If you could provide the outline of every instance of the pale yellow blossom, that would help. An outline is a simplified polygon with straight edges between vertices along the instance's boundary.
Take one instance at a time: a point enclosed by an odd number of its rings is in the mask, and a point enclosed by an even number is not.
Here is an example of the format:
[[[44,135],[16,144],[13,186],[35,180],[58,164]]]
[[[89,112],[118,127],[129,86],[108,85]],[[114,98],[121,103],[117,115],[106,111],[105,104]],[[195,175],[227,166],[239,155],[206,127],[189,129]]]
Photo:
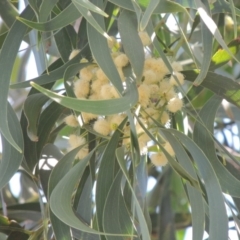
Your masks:
[[[182,109],[183,105],[183,103],[182,99],[180,99],[177,97],[172,99],[168,102],[167,107],[167,108],[170,112],[174,113]]]
[[[127,65],[129,61],[127,55],[122,53],[123,54],[118,55],[114,60],[114,62],[117,68],[121,68],[126,66]]]
[[[152,154],[151,154],[150,158],[152,163],[156,166],[165,166],[168,162],[167,158],[164,153],[160,152]]]
[[[110,134],[111,130],[109,122],[105,119],[99,119],[94,123],[93,128],[94,130],[102,135],[106,136]]]
[[[90,81],[93,77],[93,75],[90,69],[86,67],[82,69],[81,69],[79,73],[81,79],[83,79],[87,81]]]
[[[89,81],[82,79],[78,79],[74,84],[74,92],[77,98],[83,98],[87,97],[88,93],[89,95],[90,88]]]
[[[85,144],[86,143],[86,139],[84,137],[75,135],[73,134],[72,133],[69,137],[69,142],[70,148],[69,146],[69,151],[75,148]],[[86,145],[82,147],[79,151],[76,156],[77,158],[82,159],[87,156],[89,149],[88,151],[88,146]]]
[[[74,115],[70,115],[66,117],[65,118],[64,120],[65,122],[68,126],[75,127],[79,126],[79,124],[75,116]]]

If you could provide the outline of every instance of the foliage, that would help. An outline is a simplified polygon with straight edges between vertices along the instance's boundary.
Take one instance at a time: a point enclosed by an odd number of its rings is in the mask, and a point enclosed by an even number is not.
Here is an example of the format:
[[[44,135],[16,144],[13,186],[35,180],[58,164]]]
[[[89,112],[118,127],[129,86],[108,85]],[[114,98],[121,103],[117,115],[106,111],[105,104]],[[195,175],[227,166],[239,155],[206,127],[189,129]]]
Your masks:
[[[227,239],[231,229],[235,229],[239,239],[240,180],[239,169],[240,86],[238,81],[240,73],[239,62],[239,29],[240,10],[237,2],[221,0],[216,1],[118,0],[62,0],[56,1],[34,0],[25,1],[26,5],[21,13],[18,9],[24,2],[1,0],[0,5],[1,26],[0,31],[0,124],[2,144],[2,152],[0,168],[1,206],[0,223],[0,240],[5,239],[89,239],[94,240],[137,239],[148,240],[152,239],[171,240],[183,239],[188,228],[192,226],[192,240],[202,240],[207,235],[210,240]],[[20,193],[16,196],[9,183],[13,175],[20,176]],[[27,74],[36,62],[38,76],[27,80]],[[20,50],[23,42],[28,45],[26,49]]]

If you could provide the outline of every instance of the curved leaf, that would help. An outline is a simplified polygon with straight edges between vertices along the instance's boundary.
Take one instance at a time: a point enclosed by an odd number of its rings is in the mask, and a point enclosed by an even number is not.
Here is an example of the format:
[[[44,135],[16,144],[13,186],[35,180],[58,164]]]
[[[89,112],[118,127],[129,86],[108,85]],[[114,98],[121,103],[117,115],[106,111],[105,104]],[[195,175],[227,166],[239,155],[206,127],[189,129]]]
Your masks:
[[[100,235],[105,234],[103,235],[108,235],[117,236],[117,234],[103,233],[91,228],[76,217],[76,216],[72,209],[72,201],[71,197],[74,191],[75,185],[76,183],[82,175],[86,166],[88,163],[94,151],[91,151],[85,158],[80,161],[67,173],[65,175],[59,182],[54,189],[51,195],[50,200],[50,205],[51,209],[56,216],[67,225],[84,232]],[[122,234],[119,236],[130,236],[126,235]],[[76,154],[79,147],[78,149],[74,149]]]
[[[95,5],[90,2],[91,1],[83,0],[73,0],[73,4],[79,9],[81,8],[79,7],[82,6],[84,8],[85,8],[91,11],[99,14],[105,17],[108,17],[108,15],[101,9]],[[76,5],[80,5],[80,6],[79,6]]]
[[[30,87],[30,82],[34,82],[40,85],[44,85],[45,84],[54,82],[57,80],[61,79],[66,69],[71,65],[80,61],[81,57],[81,51],[77,56],[63,65],[62,63],[63,63],[61,59],[57,60],[58,62],[59,67],[55,70],[52,71],[47,74],[45,73],[40,76],[27,81],[26,81],[11,85],[10,88],[15,89],[19,88],[23,88]],[[80,64],[82,67],[83,68],[89,64],[85,63],[80,63]]]
[[[27,130],[29,138],[33,141],[38,141],[37,130],[38,121],[40,113],[41,113],[42,107],[45,103],[49,100],[48,97],[40,93],[38,93],[36,94],[30,95],[26,100],[24,104],[24,109],[25,115],[28,121],[28,125]]]
[[[9,182],[12,177],[17,171],[23,159],[23,154],[18,151],[7,141],[3,135],[2,136],[2,159],[0,165],[0,189],[1,189]],[[13,137],[20,148],[23,149],[23,139],[20,125],[17,117],[10,104],[8,104],[7,115],[8,123],[10,131],[10,133]]]
[[[206,21],[205,24],[202,18],[201,19],[201,30],[203,46],[203,51],[204,51],[201,68],[200,73],[197,77],[193,83],[196,86],[201,85],[199,84],[203,81],[207,74],[208,70],[210,66],[212,54],[212,42],[213,38],[211,33],[206,25]],[[206,7],[203,4],[200,0],[195,0],[195,2],[199,9],[200,8],[204,8],[208,14],[210,14],[210,10],[207,2]]]
[[[116,175],[116,171],[118,171],[119,167],[117,163],[117,161],[115,157],[115,151],[119,143],[119,139],[122,134],[121,131],[115,131],[103,152],[100,160],[101,162],[98,173],[98,176],[96,188],[96,210],[98,225],[100,231],[103,231],[104,227],[104,221],[103,217],[104,215],[104,211],[108,211],[106,209],[104,210],[105,203],[113,182]],[[120,129],[122,129],[126,121],[126,118],[125,121],[120,124]]]
[[[224,166],[217,157],[213,137],[211,135],[213,132],[214,121],[216,113],[222,101],[221,97],[214,95],[201,110],[198,116],[202,119],[196,122],[194,128],[193,134],[193,138],[196,143],[203,151],[210,161],[218,177],[223,190],[233,196],[240,197],[240,181],[233,176]]]
[[[23,23],[27,26],[31,28],[36,29],[40,31],[51,31],[56,30],[60,28],[64,27],[78,19],[81,15],[74,5],[75,4],[70,4],[69,6],[64,9],[61,13],[54,18],[46,22],[40,23],[34,22],[22,17],[17,17],[18,20]]]
[[[52,9],[58,1],[59,0],[53,0],[49,1],[47,0],[43,0],[40,7],[39,12],[39,22],[42,22],[47,21],[48,17],[50,14]]]
[[[128,57],[134,72],[136,76],[137,81],[139,82],[141,81],[144,64],[145,57],[142,44],[139,36],[137,30],[137,26],[135,18],[134,20],[134,15],[131,11],[123,10],[120,15],[118,21],[118,25],[121,38],[123,46],[125,52]]]
[[[132,234],[133,229],[132,224],[131,217],[130,219],[129,213],[124,201],[122,194],[121,184],[122,182],[122,175],[123,177],[122,171],[119,171],[113,181],[109,190],[105,203],[103,215],[103,227],[104,231],[113,233],[117,233],[122,234],[120,233]],[[120,240],[123,238],[121,237],[116,237],[106,236],[107,240]]]
[[[113,62],[108,46],[106,38],[97,31],[96,30],[93,26],[88,23],[87,26],[87,31],[89,44],[93,55],[99,66],[103,71],[120,94],[122,94],[123,89],[122,82],[115,65]],[[96,19],[102,28],[105,29],[104,21],[103,17],[96,14],[94,14],[95,19]]]
[[[187,189],[190,202],[191,206],[192,219],[193,237],[192,239],[197,240],[201,240],[203,239],[204,227],[205,215],[204,204],[204,200],[202,195],[201,192],[187,183]],[[167,129],[165,130],[161,130],[166,138],[170,143],[173,148],[176,155],[177,159],[181,165],[193,178],[197,179],[197,175],[191,160],[181,144],[180,143]]]
[[[128,172],[126,166],[126,162],[124,158],[124,151],[123,147],[121,147],[116,149],[116,156],[121,169],[126,179],[130,189],[132,193],[133,202],[133,206],[135,206],[138,219],[141,231],[142,237],[142,239],[147,240],[151,240],[147,222],[144,216],[143,210],[142,210],[134,191],[131,185],[131,181],[128,175]]]
[[[134,84],[133,82],[128,84],[128,86],[126,94],[122,97],[117,99],[105,100],[89,100],[72,98],[63,96],[45,89],[34,83],[31,84],[32,86],[53,100],[61,105],[76,111],[80,111],[101,115],[109,115],[123,112],[129,109],[133,106],[135,105],[138,100],[138,95],[135,83]]]
[[[211,240],[220,239],[227,239],[228,235],[228,219],[224,202],[222,191],[215,172],[210,163],[209,160],[203,152],[190,138],[179,132],[173,129],[168,129],[186,148],[191,154],[198,167],[200,173],[200,177],[203,179],[205,188],[206,189],[209,208],[209,214],[210,224],[209,235]]]
[[[0,115],[0,130],[5,139],[20,152],[23,150],[17,145],[12,136],[9,129],[7,115],[7,108],[8,90],[12,72],[13,65],[19,49],[21,43],[27,29],[27,27],[21,23],[16,21],[13,25],[8,34],[5,40],[0,53],[0,82],[1,86],[0,91],[0,100],[1,104]],[[33,10],[28,6],[21,15],[22,16],[31,19],[34,15]]]
[[[149,20],[150,19],[152,14],[158,5],[159,4],[159,0],[150,0],[150,1],[142,17],[140,24],[140,30],[143,31],[145,29],[148,24]],[[164,1],[160,1],[161,3]]]
[[[213,92],[218,95],[237,106],[240,107],[240,85],[235,81],[227,77],[212,72],[208,72],[204,80],[201,84],[201,86],[205,87],[212,91]],[[181,72],[185,75],[185,79],[193,82],[196,77],[197,77],[197,73],[192,70],[186,70],[188,71],[183,71]]]
[[[107,33],[103,27],[100,20],[100,22],[98,21],[99,19],[98,18],[103,17],[97,14],[94,14],[94,15],[86,8],[80,5],[75,3],[75,5],[78,10],[91,26],[99,33],[103,36],[107,38],[109,38],[108,34]],[[96,16],[97,15],[99,16]]]

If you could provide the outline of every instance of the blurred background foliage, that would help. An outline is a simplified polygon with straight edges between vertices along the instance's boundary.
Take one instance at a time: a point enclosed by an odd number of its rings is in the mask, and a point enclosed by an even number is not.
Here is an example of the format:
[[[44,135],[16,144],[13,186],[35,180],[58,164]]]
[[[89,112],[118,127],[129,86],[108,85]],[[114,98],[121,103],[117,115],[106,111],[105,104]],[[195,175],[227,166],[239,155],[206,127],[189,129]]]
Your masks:
[[[240,239],[240,140],[240,88],[239,84],[240,74],[239,60],[240,5],[238,0],[199,1],[181,0],[170,1],[162,0],[95,0],[91,1],[77,0],[24,0],[20,1],[0,0],[0,123],[2,146],[0,168],[1,207],[0,218],[0,240],[51,239],[61,240],[72,239],[104,240],[117,239],[167,240],[202,239]],[[135,104],[136,87],[119,99],[121,107],[114,109],[113,101],[108,102],[100,115],[106,116],[109,112],[122,112],[123,107],[128,114],[126,120],[131,126],[131,140],[130,151],[126,154],[121,146],[122,136],[120,130],[107,137],[94,132],[91,124],[87,124],[78,129],[78,134],[85,134],[88,140],[89,154],[82,160],[74,159],[81,147],[68,151],[68,136],[77,131],[64,123],[64,118],[72,113],[79,114],[84,108],[84,104],[80,99],[77,108],[71,98],[66,106],[55,96],[46,91],[47,89],[65,96],[75,97],[69,83],[79,76],[78,71],[89,63],[80,62],[84,57],[91,63],[94,58],[118,90],[124,86],[114,78],[116,72],[109,61],[110,51],[107,47],[107,34],[116,38],[121,51],[125,51],[131,63],[123,69],[125,76],[135,84],[142,76],[141,63],[141,53],[162,58],[167,67],[171,61],[178,61],[183,68],[182,73],[185,78],[185,84],[179,87],[184,104],[182,110],[170,114],[171,119],[164,127],[160,122],[155,122],[155,128],[173,146],[175,157],[167,156],[169,164],[162,166],[153,166],[149,154],[140,154],[133,120],[139,119],[137,110],[127,103],[131,101]],[[144,48],[138,45],[139,38],[137,34],[138,30],[147,31],[154,44]],[[75,49],[81,50],[70,60],[70,54]],[[33,88],[30,84],[31,81],[36,83]],[[150,129],[144,129],[150,135]],[[104,12],[109,16],[103,18]]]

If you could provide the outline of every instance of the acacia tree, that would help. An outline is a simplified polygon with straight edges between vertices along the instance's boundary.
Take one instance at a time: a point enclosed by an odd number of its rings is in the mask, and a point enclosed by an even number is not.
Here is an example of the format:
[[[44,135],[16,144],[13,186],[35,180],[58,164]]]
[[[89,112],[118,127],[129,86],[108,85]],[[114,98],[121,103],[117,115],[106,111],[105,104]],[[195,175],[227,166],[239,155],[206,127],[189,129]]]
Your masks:
[[[2,0],[0,4],[1,27],[0,50],[0,124],[2,143],[2,157],[0,167],[1,206],[0,225],[0,239],[105,239],[140,239],[144,240],[157,239],[166,240],[183,239],[187,228],[192,227],[192,240],[202,240],[205,231],[211,240],[228,239],[228,232],[231,227],[239,233],[240,182],[239,171],[239,138],[234,135],[234,129],[239,127],[240,86],[237,80],[240,75],[238,49],[239,41],[237,37],[240,12],[236,2],[220,0],[216,1],[118,0],[76,0],[60,1],[29,0],[21,14],[18,9],[18,3]],[[8,182],[17,171],[20,176],[20,193],[16,197]],[[32,79],[27,79],[26,74],[33,66],[27,62],[32,51],[39,75]],[[19,55],[21,42],[27,43],[28,47]],[[234,228],[228,224],[233,223],[239,227]]]

